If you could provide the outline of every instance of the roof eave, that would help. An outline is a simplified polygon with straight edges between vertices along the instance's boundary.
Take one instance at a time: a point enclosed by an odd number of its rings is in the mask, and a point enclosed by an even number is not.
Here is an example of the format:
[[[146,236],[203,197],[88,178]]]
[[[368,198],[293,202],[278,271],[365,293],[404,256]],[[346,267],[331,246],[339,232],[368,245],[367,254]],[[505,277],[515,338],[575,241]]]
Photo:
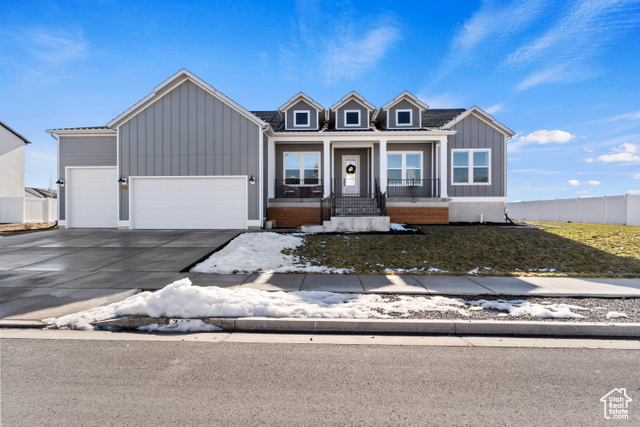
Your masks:
[[[28,140],[23,136],[4,123],[5,122],[0,121],[0,126],[4,127],[4,128],[15,136],[20,139],[26,144],[31,144],[31,141]]]

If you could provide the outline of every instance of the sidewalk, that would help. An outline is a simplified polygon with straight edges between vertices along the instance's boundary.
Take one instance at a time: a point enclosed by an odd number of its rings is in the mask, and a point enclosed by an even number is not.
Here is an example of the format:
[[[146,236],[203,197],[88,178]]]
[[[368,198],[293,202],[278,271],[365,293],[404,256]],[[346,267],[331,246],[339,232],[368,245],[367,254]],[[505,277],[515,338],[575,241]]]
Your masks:
[[[493,299],[505,296],[636,298],[640,296],[640,279],[594,279],[531,277],[518,278],[510,277],[375,275],[280,274],[235,274],[231,275],[180,273],[148,273],[137,277],[125,272],[112,272],[88,273],[80,277],[73,272],[44,272],[26,277],[21,274],[10,275],[6,272],[0,279],[0,325],[39,324],[41,319],[60,316],[119,301],[126,298],[139,290],[151,290],[160,289],[178,279],[187,277],[197,286],[217,286],[231,289],[248,288],[272,291],[318,291],[383,294],[462,295],[472,296],[483,295]]]

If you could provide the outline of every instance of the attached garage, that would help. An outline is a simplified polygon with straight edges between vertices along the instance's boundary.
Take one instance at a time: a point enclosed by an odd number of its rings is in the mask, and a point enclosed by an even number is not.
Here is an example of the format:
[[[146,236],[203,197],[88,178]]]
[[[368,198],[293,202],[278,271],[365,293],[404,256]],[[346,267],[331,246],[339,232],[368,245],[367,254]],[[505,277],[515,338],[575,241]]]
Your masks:
[[[66,228],[116,228],[118,219],[118,179],[116,167],[67,167],[65,180],[67,196],[66,201]]]
[[[129,196],[130,229],[246,229],[248,213],[247,176],[222,176],[184,177],[178,176],[166,177],[150,176],[148,177],[130,177]]]

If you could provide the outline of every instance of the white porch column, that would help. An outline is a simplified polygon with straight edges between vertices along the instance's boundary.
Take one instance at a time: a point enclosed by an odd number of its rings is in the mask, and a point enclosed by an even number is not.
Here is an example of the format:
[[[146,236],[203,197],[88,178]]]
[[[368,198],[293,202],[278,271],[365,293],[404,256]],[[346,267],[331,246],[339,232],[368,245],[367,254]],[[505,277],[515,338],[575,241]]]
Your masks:
[[[379,142],[379,146],[380,148],[379,153],[380,157],[379,162],[380,172],[379,170],[380,184],[380,189],[382,193],[386,192],[387,190],[387,140],[382,138]]]
[[[440,185],[440,198],[448,198],[447,183],[447,174],[449,169],[447,161],[447,157],[448,152],[447,145],[447,136],[440,138],[439,145],[439,167],[440,175],[439,173]]]
[[[275,198],[276,162],[276,158],[275,141],[269,137],[268,142],[267,152],[268,158],[267,166],[268,164],[268,171],[267,175],[268,179],[268,198]]]
[[[331,178],[331,144],[329,140],[323,140],[323,159],[322,163],[323,171],[323,187],[324,191],[323,196],[325,198],[330,196],[332,179]]]

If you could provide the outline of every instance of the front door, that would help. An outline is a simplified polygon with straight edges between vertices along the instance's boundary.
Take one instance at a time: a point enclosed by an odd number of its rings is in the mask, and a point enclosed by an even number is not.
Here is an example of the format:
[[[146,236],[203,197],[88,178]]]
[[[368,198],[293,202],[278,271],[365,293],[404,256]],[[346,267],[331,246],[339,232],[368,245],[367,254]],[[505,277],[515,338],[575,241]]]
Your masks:
[[[344,155],[342,158],[342,175],[343,181],[342,194],[358,194],[360,191],[360,155]]]

